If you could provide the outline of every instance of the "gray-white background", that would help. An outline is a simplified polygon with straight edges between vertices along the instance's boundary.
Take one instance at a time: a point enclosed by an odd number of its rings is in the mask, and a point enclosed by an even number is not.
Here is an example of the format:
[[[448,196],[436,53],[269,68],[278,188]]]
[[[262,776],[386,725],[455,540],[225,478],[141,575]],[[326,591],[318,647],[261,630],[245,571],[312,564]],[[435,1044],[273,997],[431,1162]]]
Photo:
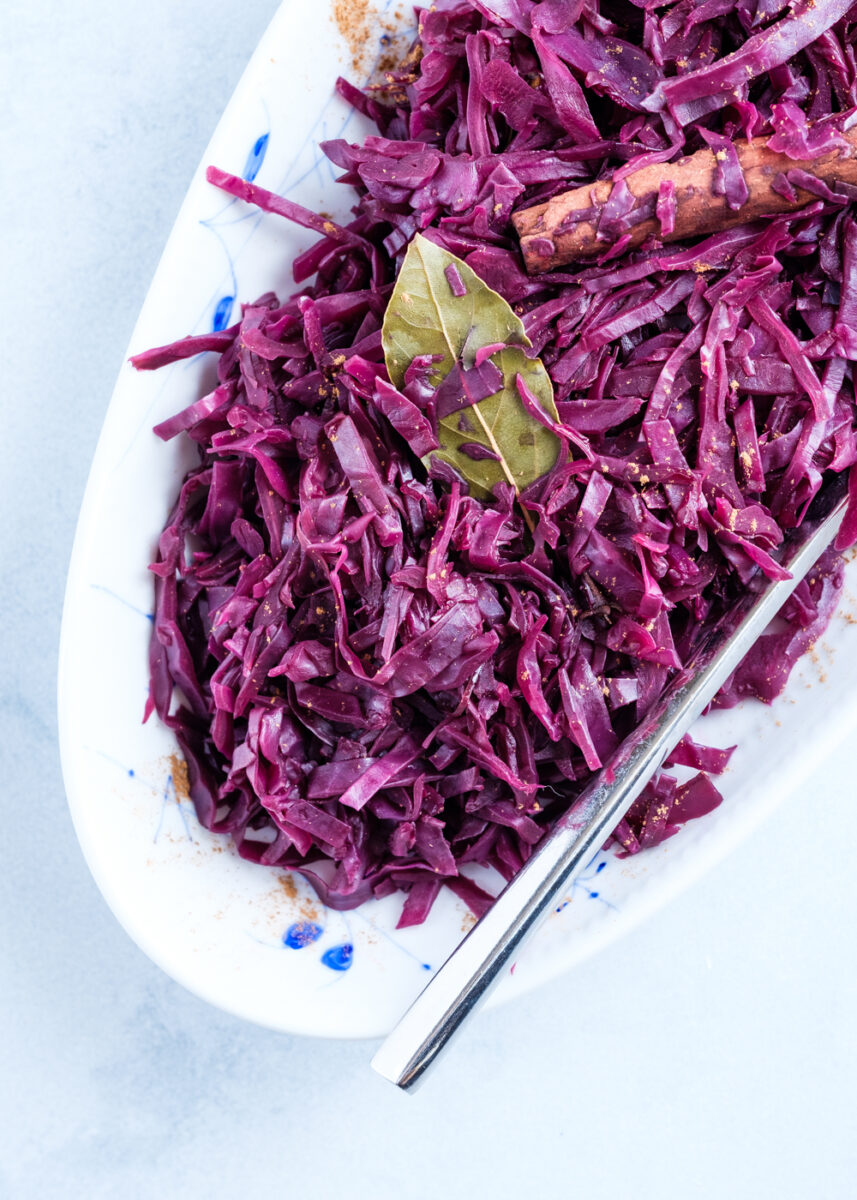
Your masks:
[[[368,1071],[370,1044],[309,1041],[273,1035],[221,1014],[181,990],[145,959],[118,927],[89,877],[67,815],[56,750],[55,665],[65,571],[89,461],[132,325],[191,174],[246,62],[275,8],[274,0],[212,4],[197,0],[60,4],[46,0],[6,0],[0,15],[0,401],[2,412],[0,604],[3,822],[0,828],[0,1196],[18,1200],[212,1200],[300,1194],[398,1200],[575,1196],[597,1200],[765,1198],[848,1200],[857,1193],[855,1102],[857,978],[853,770],[847,748],[726,863],[642,929],[550,987],[476,1021],[461,1046],[417,1097],[403,1097]]]

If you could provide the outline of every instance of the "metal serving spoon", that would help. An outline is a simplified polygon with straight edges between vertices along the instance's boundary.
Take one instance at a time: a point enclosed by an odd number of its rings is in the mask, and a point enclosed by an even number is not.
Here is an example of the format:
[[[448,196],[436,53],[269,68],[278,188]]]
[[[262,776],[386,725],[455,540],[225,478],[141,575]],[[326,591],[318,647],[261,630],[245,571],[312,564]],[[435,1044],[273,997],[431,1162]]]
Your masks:
[[[698,650],[691,664],[678,676],[659,703],[589,784],[567,815],[539,845],[537,850],[431,979],[371,1060],[375,1070],[404,1090],[412,1090],[462,1024],[512,964],[522,945],[605,841],[664,760],[711,701],[800,582],[839,533],[847,506],[841,478],[826,497],[827,515],[803,525],[795,539],[787,544],[781,562],[792,574],[786,581],[767,581],[756,591],[749,591],[725,626],[716,627]]]

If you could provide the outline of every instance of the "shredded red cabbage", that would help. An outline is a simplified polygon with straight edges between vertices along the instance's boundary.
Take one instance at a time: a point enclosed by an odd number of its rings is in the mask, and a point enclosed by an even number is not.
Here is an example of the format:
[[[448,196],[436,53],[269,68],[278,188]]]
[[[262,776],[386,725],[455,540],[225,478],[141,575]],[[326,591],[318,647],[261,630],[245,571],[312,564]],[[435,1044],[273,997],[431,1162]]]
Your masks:
[[[735,207],[747,192],[732,140],[774,134],[782,151],[802,162],[836,148],[857,107],[851,0],[683,0],[658,7],[605,0],[441,0],[418,13],[420,38],[399,69],[363,93],[341,80],[337,89],[379,128],[359,146],[336,139],[323,149],[358,195],[354,220],[342,227],[218,169],[208,175],[223,190],[317,231],[321,239],[294,263],[295,281],[316,280],[283,304],[271,293],[244,307],[237,326],[136,356],[142,370],[207,350],[219,353],[217,388],[156,429],[161,437],[190,436],[200,448],[158,544],[150,706],[175,732],[188,765],[191,794],[203,826],[232,836],[245,858],[302,872],[331,906],[346,908],[398,890],[407,893],[400,925],[422,922],[443,884],[480,914],[492,898],[468,873],[476,863],[510,879],[597,769],[657,700],[707,624],[720,618],[760,573],[778,579],[777,546],[804,518],[827,475],[857,463],[853,361],[857,358],[857,236],[852,189],[817,189],[803,210],[666,250],[654,241],[623,255],[630,225],[656,213],[664,235],[675,226],[675,195],[668,185],[639,206],[621,181],[631,170],[713,146],[722,166],[717,185]],[[430,356],[413,360],[400,391],[387,379],[379,328],[405,248],[418,230],[459,257],[514,306],[555,384],[559,426],[519,380],[522,402],[572,449],[520,499],[501,484],[487,503],[473,498],[450,465],[420,463],[435,446],[438,414],[492,393],[496,345],[435,390]],[[510,213],[569,187],[617,175],[597,222],[609,248],[601,264],[532,278],[523,271]],[[832,614],[842,583],[842,559],[829,552],[805,581],[720,695],[720,704],[775,697]],[[661,771],[613,835],[624,853],[654,845],[720,802],[709,775],[723,770],[730,755],[683,740],[670,763],[697,773],[684,783]],[[777,186],[809,190],[799,167]],[[464,286],[456,269],[446,275],[453,296]],[[853,511],[843,537],[857,537]]]

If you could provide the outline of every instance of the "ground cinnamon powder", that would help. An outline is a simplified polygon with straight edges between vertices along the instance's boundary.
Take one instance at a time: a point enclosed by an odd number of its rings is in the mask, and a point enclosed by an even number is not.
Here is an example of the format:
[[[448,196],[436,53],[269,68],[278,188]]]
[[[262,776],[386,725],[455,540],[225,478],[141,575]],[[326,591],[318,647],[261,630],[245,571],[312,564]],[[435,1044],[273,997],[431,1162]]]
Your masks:
[[[317,922],[321,920],[319,909],[310,898],[301,898],[292,874],[289,873],[279,877],[278,882],[290,905],[295,905],[300,919],[310,922]]]
[[[334,0],[332,7],[332,17],[352,56],[352,67],[356,72],[362,68],[370,37],[370,20],[376,16],[368,0]]]
[[[383,21],[370,0],[333,0],[331,16],[352,57],[351,66],[355,73],[365,75],[373,65],[378,49],[377,38],[386,34],[381,46],[397,32],[403,18],[400,9],[395,12],[392,20]],[[400,54],[394,51],[388,56],[389,64],[385,65],[384,61],[376,65],[376,69],[384,71],[399,63]]]
[[[190,799],[188,769],[184,759],[179,753],[175,752],[169,756],[170,771],[176,796],[179,802]]]
[[[278,881],[280,886],[288,899],[292,901],[296,900],[298,895],[297,887],[291,874],[287,874],[280,877]]]

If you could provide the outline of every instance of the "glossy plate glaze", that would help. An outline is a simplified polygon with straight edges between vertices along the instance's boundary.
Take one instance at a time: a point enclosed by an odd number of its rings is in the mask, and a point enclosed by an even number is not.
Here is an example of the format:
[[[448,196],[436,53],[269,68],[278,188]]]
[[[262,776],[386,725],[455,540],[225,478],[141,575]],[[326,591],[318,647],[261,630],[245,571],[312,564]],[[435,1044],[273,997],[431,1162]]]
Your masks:
[[[90,868],[109,905],[131,936],[164,970],[196,994],[244,1018],[287,1032],[346,1037],[381,1035],[387,1031],[473,921],[450,894],[442,895],[424,927],[395,932],[401,899],[388,898],[343,915],[325,909],[301,879],[241,861],[228,842],[200,828],[182,786],[182,768],[172,736],[154,721],[142,726],[152,601],[150,562],[163,522],[190,459],[187,446],[159,443],[150,428],[208,389],[213,375],[213,356],[205,356],[142,375],[123,365],[107,415],[83,504],[68,583],[61,646],[59,709],[63,769],[75,826]],[[283,295],[291,290],[290,263],[314,236],[230,199],[204,183],[203,167],[211,162],[335,217],[345,217],[352,199],[318,149],[319,140],[343,135],[354,141],[370,130],[331,91],[337,73],[366,77],[373,63],[356,64],[327,7],[290,1],[281,7],[243,77],[192,182],[135,329],[129,353],[229,324],[242,301],[272,289]],[[724,805],[659,848],[625,861],[602,852],[545,925],[492,999],[497,1003],[560,973],[633,926],[717,862],[807,777],[813,766],[857,724],[853,679],[857,676],[857,580],[852,570],[850,587],[825,639],[795,672],[787,692],[770,710],[756,703],[706,718],[701,736],[718,745],[741,744],[723,781]],[[382,5],[370,38],[378,56],[390,52]]]

